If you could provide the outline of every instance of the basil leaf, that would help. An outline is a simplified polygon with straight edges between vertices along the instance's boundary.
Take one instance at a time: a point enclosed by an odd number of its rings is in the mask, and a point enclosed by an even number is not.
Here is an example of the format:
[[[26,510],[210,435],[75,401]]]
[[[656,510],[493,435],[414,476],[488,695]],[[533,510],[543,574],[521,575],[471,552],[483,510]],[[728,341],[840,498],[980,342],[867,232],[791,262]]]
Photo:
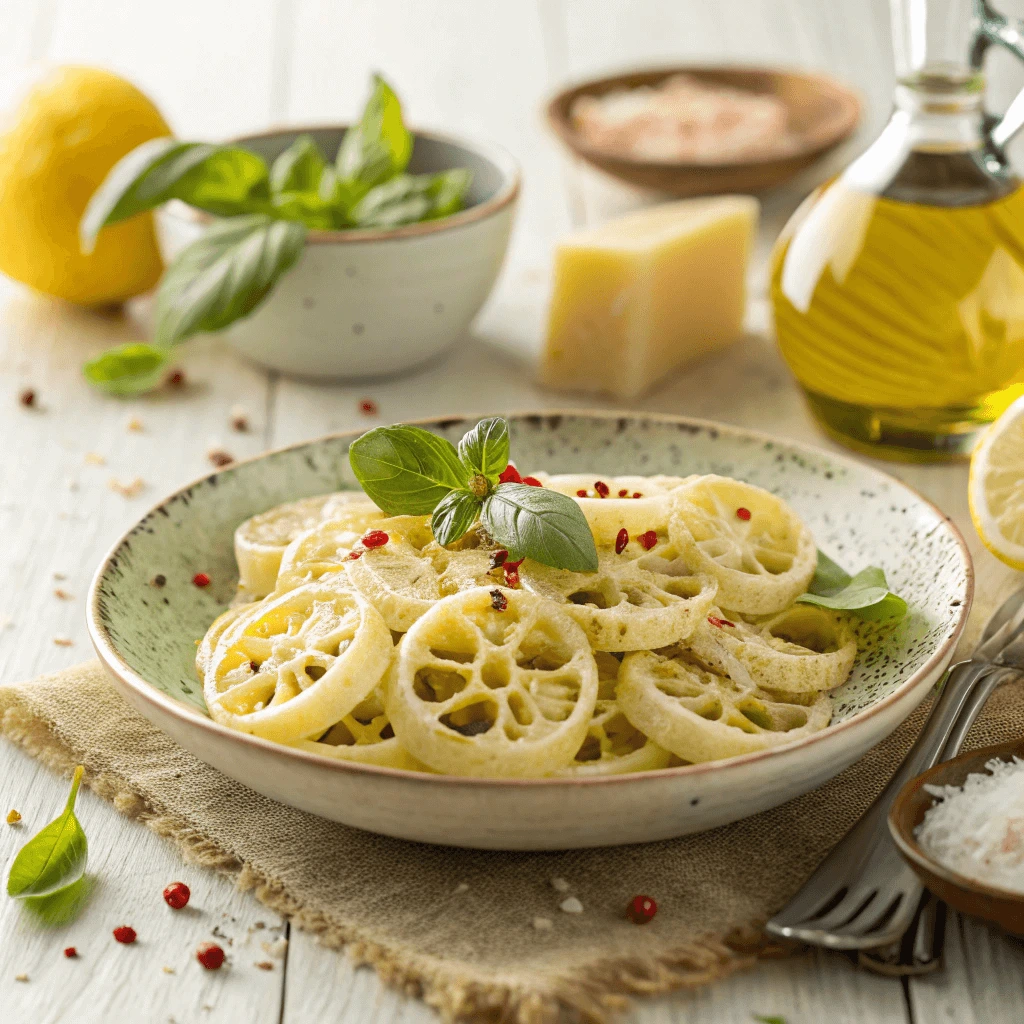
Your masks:
[[[230,215],[252,211],[253,206],[265,206],[268,197],[266,164],[256,154],[238,147],[182,142],[169,138],[159,138],[144,143],[127,154],[114,166],[88,203],[80,223],[80,244],[84,252],[92,252],[99,230],[153,208],[171,199],[177,198],[215,214]]]
[[[597,570],[598,564],[595,542],[588,523],[578,505],[571,498],[549,489],[509,483],[499,485],[484,501],[481,516],[482,523],[492,537],[515,557],[527,557],[552,567],[584,572]]]
[[[404,171],[411,156],[414,141],[403,122],[400,100],[380,75],[373,75],[374,89],[359,122],[347,130],[336,156],[336,168],[341,179],[359,183],[365,191]]]
[[[786,1019],[780,1016],[766,1016],[756,1014],[752,1015],[754,1021],[758,1022],[758,1024],[787,1024]]]
[[[11,866],[7,884],[7,894],[18,898],[48,896],[78,881],[84,875],[88,854],[87,839],[74,813],[74,807],[84,770],[80,765],[75,771],[70,794],[64,812],[29,840],[16,856]]]
[[[166,351],[149,344],[139,342],[125,344],[108,350],[84,365],[83,372],[87,380],[95,387],[110,394],[124,396],[139,394],[153,389],[160,383],[168,358]]]
[[[293,221],[273,219],[260,214],[226,219],[210,227],[204,235],[184,249],[167,269],[158,292],[156,307],[156,345],[168,346],[201,332],[217,331],[253,312],[265,299],[278,279],[296,263],[306,238],[306,226]]]
[[[82,910],[94,887],[94,879],[84,875],[75,882],[49,895],[23,898],[22,905],[43,925],[53,927],[67,924]]]
[[[434,175],[399,175],[370,190],[351,210],[351,220],[360,227],[392,227],[445,217],[461,209],[463,197],[471,179],[470,172],[458,169]]]
[[[471,473],[480,473],[491,482],[496,484],[500,473],[505,469],[509,461],[509,430],[508,423],[504,418],[495,417],[482,420],[463,436],[458,446],[458,457]]]
[[[431,528],[437,542],[443,546],[453,543],[462,537],[473,525],[479,517],[482,500],[470,492],[461,490],[452,490],[441,500],[434,510],[431,522]]]
[[[326,163],[320,150],[312,136],[305,134],[296,139],[288,148],[275,159],[270,172],[270,186],[272,193],[317,191]]]
[[[274,195],[271,200],[274,216],[282,219],[297,221],[311,229],[332,230],[336,228],[336,215],[332,204],[323,200],[317,192],[284,192]]]
[[[416,426],[396,425],[375,428],[362,435],[349,448],[349,458],[354,474],[370,499],[389,515],[430,515],[442,499],[451,491],[465,488],[468,478],[467,471],[459,460],[455,447],[447,440]]]
[[[812,604],[835,610],[850,611],[862,618],[873,621],[902,618],[907,612],[906,601],[890,591],[883,570],[876,567],[868,567],[852,577],[819,549],[817,568],[807,593],[796,598],[797,602]]]

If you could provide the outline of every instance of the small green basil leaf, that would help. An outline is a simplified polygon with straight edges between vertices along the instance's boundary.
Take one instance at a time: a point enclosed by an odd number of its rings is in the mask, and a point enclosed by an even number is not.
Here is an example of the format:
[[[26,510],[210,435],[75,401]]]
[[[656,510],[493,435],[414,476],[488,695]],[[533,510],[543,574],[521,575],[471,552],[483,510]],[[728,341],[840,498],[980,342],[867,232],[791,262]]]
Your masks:
[[[339,176],[344,180],[358,182],[367,190],[404,171],[411,156],[414,141],[404,124],[400,102],[397,96],[380,75],[373,75],[374,89],[359,122],[348,130],[337,153],[336,165]]]
[[[283,192],[275,194],[272,198],[273,215],[281,219],[297,221],[311,229],[332,230],[336,227],[336,216],[332,204],[323,201],[318,192],[303,191],[305,192]]]
[[[90,896],[95,884],[93,879],[88,875],[84,875],[75,882],[49,895],[23,898],[22,905],[44,926],[55,927],[69,923],[82,909]]]
[[[484,501],[481,516],[482,523],[492,537],[516,558],[527,557],[551,567],[583,572],[596,571],[598,564],[595,542],[589,526],[578,504],[568,497],[549,489],[509,483],[499,485]]]
[[[152,390],[161,382],[168,357],[166,351],[149,344],[139,342],[125,344],[108,350],[84,365],[83,372],[87,380],[95,387],[110,394],[121,396],[129,396]]]
[[[463,436],[458,446],[458,454],[460,459],[470,472],[481,474],[492,483],[497,483],[498,477],[508,464],[509,458],[509,424],[504,418],[494,417],[482,420]]]
[[[835,610],[849,611],[865,619],[873,621],[902,618],[907,612],[906,601],[890,591],[883,570],[876,567],[868,567],[852,577],[826,555],[819,550],[817,570],[807,593],[797,597],[797,601]]]
[[[371,189],[351,210],[351,219],[359,227],[394,227],[447,216],[461,208],[462,200],[470,179],[470,172],[461,170],[454,170],[435,175],[399,175]]]
[[[401,425],[373,428],[350,445],[349,458],[354,474],[370,499],[389,515],[430,515],[444,497],[451,491],[465,488],[468,477],[466,469],[459,460],[455,447],[447,440],[418,427]]]
[[[752,1019],[760,1024],[787,1024],[786,1019],[780,1016],[767,1016],[754,1014]]]
[[[78,881],[84,875],[88,854],[87,839],[74,813],[74,806],[84,770],[80,765],[75,772],[69,797],[64,812],[27,842],[17,854],[11,866],[7,884],[7,895],[18,898],[47,896]]]
[[[463,208],[466,194],[472,179],[472,172],[465,169],[457,168],[434,175],[429,191],[432,201],[431,208],[426,219],[431,220],[444,218],[458,212]]]
[[[171,196],[218,216],[231,217],[247,214],[268,212],[270,201],[269,174],[267,166],[262,157],[247,149],[233,146],[222,146],[216,148],[203,162],[188,173],[173,187]]]
[[[169,346],[200,332],[215,332],[250,314],[264,301],[276,282],[299,259],[306,237],[306,226],[294,221],[273,219],[260,214],[232,218],[216,223],[202,236],[182,251],[166,271],[158,292],[156,307],[156,342],[158,346]]]
[[[272,193],[299,192],[317,191],[326,162],[320,150],[312,136],[306,134],[299,137],[282,153],[275,159],[270,172],[270,186]]]
[[[435,539],[443,546],[453,543],[462,537],[473,525],[479,517],[481,506],[481,500],[469,491],[455,490],[449,492],[437,505],[432,515],[431,526]]]

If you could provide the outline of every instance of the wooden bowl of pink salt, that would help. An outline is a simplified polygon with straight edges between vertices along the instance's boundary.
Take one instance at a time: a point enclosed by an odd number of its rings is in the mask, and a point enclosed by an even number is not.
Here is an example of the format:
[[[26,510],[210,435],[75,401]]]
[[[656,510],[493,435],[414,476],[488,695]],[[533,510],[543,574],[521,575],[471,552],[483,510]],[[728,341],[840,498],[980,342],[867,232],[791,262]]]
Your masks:
[[[861,104],[855,92],[825,75],[763,68],[761,67],[680,67],[630,72],[587,82],[562,91],[547,104],[548,124],[570,150],[587,162],[626,182],[681,196],[763,190],[786,181],[847,138],[859,122]]]
[[[1024,739],[978,749],[936,766],[906,784],[895,800],[889,814],[889,829],[901,853],[934,894],[959,911],[994,922],[1012,934],[1024,936]]]

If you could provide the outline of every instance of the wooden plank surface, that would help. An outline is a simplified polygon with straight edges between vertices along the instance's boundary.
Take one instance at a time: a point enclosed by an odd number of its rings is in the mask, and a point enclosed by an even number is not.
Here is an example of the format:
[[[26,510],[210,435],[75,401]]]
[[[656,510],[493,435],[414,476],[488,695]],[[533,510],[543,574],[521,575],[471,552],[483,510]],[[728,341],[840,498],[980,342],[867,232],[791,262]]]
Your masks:
[[[321,433],[428,415],[587,406],[590,401],[539,391],[530,380],[530,358],[542,326],[552,242],[567,229],[650,200],[570,164],[543,130],[540,103],[561,82],[628,63],[718,58],[816,66],[856,84],[868,99],[865,141],[885,116],[891,82],[885,0],[818,5],[804,0],[744,0],[729,9],[663,0],[538,0],[516,4],[486,0],[466,19],[441,2],[270,0],[175,3],[172,16],[131,0],[26,0],[1,14],[0,57],[9,67],[39,55],[110,65],[150,91],[181,135],[221,137],[279,122],[329,122],[352,118],[375,68],[394,78],[415,123],[493,139],[507,146],[524,166],[526,185],[509,263],[471,338],[421,374],[373,384],[330,387],[269,379],[214,342],[192,344],[184,358],[192,386],[128,405],[87,392],[77,375],[81,359],[143,329],[131,321],[82,313],[0,287],[0,523],[7,542],[0,550],[0,621],[0,678],[8,680],[71,664],[87,653],[81,602],[91,573],[106,547],[154,499],[205,470],[211,445],[240,456]],[[373,973],[293,932],[286,956],[267,973],[253,965],[265,956],[255,924],[278,927],[281,922],[212,873],[185,866],[167,845],[86,793],[81,799],[98,881],[88,910],[69,927],[43,931],[9,900],[0,901],[0,1020],[85,1024],[108,1020],[304,1024],[322,1021],[424,1024],[437,1018],[420,1002],[383,988]],[[755,1013],[784,1016],[789,1023],[906,1021],[1011,1024],[1021,1003],[1021,948],[972,922],[952,936],[948,971],[909,985],[909,1011],[901,983],[856,971],[841,957],[818,954],[766,965],[702,992],[638,1003],[628,1024],[739,1024]],[[823,444],[766,337],[767,308],[758,300],[751,307],[749,338],[663,386],[634,407],[723,419]],[[0,801],[25,813],[25,829],[0,827],[0,861],[61,806],[67,785],[6,744],[0,746]],[[965,525],[964,469],[896,467],[898,473],[938,502]],[[811,179],[767,197],[754,290],[763,294],[763,260],[771,240]],[[233,939],[231,971],[206,976],[189,954],[215,925]],[[979,568],[979,608],[993,604],[1014,582],[966,528]],[[175,916],[159,899],[161,887],[179,876],[197,893],[193,911]],[[141,940],[133,949],[115,945],[109,930],[121,922],[135,925]],[[254,430],[236,435],[226,421],[233,404],[245,406]],[[131,500],[109,489],[110,478],[145,481],[143,493]],[[23,410],[15,398],[25,385],[38,389],[41,409]],[[364,396],[379,403],[379,418],[366,418],[357,408]],[[81,962],[59,956],[67,943],[81,948]],[[84,462],[89,450],[107,458],[102,467]],[[722,408],[721,394],[744,397]],[[144,429],[128,430],[133,415]]]

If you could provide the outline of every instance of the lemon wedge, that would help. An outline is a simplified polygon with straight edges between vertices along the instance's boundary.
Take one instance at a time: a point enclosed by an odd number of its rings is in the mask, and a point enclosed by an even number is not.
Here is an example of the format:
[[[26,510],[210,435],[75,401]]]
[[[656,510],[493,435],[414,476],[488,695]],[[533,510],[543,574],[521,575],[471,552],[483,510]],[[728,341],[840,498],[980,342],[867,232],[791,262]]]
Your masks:
[[[1015,569],[1024,571],[1024,397],[1016,401],[982,435],[971,459],[968,492],[970,511],[973,523],[985,547],[1004,563]]]

